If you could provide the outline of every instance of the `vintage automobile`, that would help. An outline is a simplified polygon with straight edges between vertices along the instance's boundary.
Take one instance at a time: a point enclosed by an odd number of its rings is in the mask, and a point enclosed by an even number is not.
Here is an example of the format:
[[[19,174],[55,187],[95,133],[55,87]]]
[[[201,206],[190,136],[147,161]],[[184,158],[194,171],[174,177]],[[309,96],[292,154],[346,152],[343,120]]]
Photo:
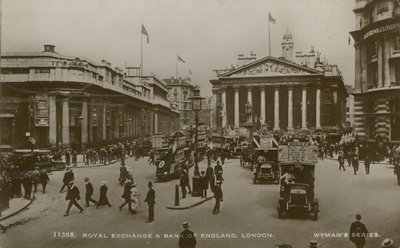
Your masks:
[[[290,214],[305,214],[309,216],[314,220],[318,220],[319,206],[318,200],[314,195],[315,166],[317,162],[318,147],[311,142],[309,136],[300,134],[298,135],[289,135],[281,138],[278,148],[278,158],[281,176],[280,179],[280,195],[277,210],[279,218],[283,218]]]
[[[318,200],[314,194],[314,163],[307,163],[295,164],[290,163],[286,164],[281,164],[281,173],[291,173],[288,171],[293,170],[294,178],[291,182],[281,177],[280,184],[280,193],[279,204],[277,208],[279,218],[285,218],[289,213],[300,214],[307,214],[314,220],[318,220],[319,206]]]
[[[17,150],[13,156],[15,161],[19,161],[17,165],[19,169],[19,171],[23,174],[28,171],[31,171],[37,168],[41,171],[41,170],[45,170],[48,172],[62,170],[64,170],[66,165],[63,161],[56,161],[51,159],[49,155],[50,151],[48,150],[34,150],[33,152],[29,151],[21,150]]]
[[[262,182],[272,182],[279,185],[279,180],[280,176],[279,171],[279,167],[277,159],[277,149],[272,148],[267,150],[263,149],[255,149],[255,156],[258,159],[254,162],[253,179],[253,183],[256,184]]]

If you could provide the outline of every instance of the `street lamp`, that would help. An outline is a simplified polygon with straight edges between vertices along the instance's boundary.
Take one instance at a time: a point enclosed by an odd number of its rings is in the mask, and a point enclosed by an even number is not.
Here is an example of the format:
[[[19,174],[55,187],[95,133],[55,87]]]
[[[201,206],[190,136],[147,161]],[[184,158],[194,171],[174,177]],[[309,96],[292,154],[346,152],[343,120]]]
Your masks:
[[[204,98],[200,96],[200,91],[199,87],[196,87],[193,91],[193,97],[188,98],[192,100],[192,109],[195,113],[195,133],[194,160],[195,164],[193,180],[193,187],[192,196],[201,196],[200,181],[200,176],[198,164],[198,125],[199,119],[198,114],[202,107],[202,101]]]

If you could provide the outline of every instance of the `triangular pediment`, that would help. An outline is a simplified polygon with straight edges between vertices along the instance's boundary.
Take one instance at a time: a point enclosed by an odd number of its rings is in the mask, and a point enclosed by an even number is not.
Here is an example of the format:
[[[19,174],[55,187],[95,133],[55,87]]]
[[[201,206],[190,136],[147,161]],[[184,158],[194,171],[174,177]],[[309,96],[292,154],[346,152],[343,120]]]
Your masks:
[[[220,76],[220,78],[235,78],[258,77],[267,77],[286,76],[321,75],[322,73],[320,71],[302,66],[286,60],[272,57],[267,57],[246,65],[245,65],[234,70],[228,72]]]

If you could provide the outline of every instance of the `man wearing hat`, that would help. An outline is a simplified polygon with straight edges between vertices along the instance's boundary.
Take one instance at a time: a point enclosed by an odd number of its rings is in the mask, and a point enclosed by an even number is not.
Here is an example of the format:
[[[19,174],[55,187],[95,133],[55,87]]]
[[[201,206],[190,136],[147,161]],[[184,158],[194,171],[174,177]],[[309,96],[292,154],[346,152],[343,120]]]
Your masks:
[[[61,189],[60,188],[60,192],[61,194],[66,186],[68,189],[69,182],[74,180],[74,175],[72,171],[73,170],[69,168],[68,170],[67,168],[67,172],[64,174],[63,181],[63,185]]]
[[[64,216],[68,216],[69,214],[70,208],[71,210],[72,205],[74,205],[79,209],[81,213],[83,212],[83,208],[78,204],[77,200],[80,200],[80,193],[78,188],[74,185],[74,181],[70,181],[69,184],[66,200],[69,200],[68,207],[66,212],[64,215]]]
[[[318,242],[314,240],[311,240],[309,243],[309,248],[318,248]]]
[[[47,184],[49,180],[48,174],[47,173],[45,169],[43,169],[41,173],[39,175],[39,179],[42,186],[42,192],[45,193]]]
[[[128,178],[125,182],[124,189],[123,193],[121,197],[126,200],[124,202],[120,207],[119,205],[119,210],[123,210],[122,209],[126,204],[128,204],[128,208],[130,212],[133,212],[131,204],[131,195],[132,181],[129,179]]]
[[[152,187],[153,187],[152,183],[150,180],[148,183],[148,187],[149,189],[146,198],[144,202],[147,202],[148,206],[148,212],[149,214],[148,219],[146,222],[146,223],[150,223],[154,221],[154,214],[155,196],[155,192]]]
[[[381,248],[394,248],[393,243],[394,243],[392,239],[388,238],[386,238],[381,244]]]
[[[189,224],[188,222],[184,222],[181,226],[185,229],[180,233],[179,242],[179,248],[194,248],[196,245],[196,241],[195,236],[193,232],[189,230]]]
[[[362,248],[365,246],[366,242],[366,238],[368,235],[368,231],[363,223],[361,223],[361,216],[362,215],[358,214],[356,216],[356,221],[351,224],[350,231],[350,240],[355,244],[356,248]]]
[[[134,183],[132,183],[131,192],[130,190],[131,196],[131,198],[133,203],[132,210],[132,214],[136,213],[136,209],[140,207],[140,194],[137,189],[136,186],[138,186]]]
[[[92,198],[93,192],[94,190],[92,185],[91,182],[90,182],[88,177],[85,177],[84,179],[86,186],[86,190],[85,199],[86,203],[85,207],[89,207],[89,202],[92,202],[96,204],[97,206],[97,201],[93,199]]]
[[[221,185],[221,181],[217,181],[216,184],[214,191],[215,205],[214,204],[213,214],[216,215],[219,213],[220,213],[220,203],[222,200],[222,194]]]

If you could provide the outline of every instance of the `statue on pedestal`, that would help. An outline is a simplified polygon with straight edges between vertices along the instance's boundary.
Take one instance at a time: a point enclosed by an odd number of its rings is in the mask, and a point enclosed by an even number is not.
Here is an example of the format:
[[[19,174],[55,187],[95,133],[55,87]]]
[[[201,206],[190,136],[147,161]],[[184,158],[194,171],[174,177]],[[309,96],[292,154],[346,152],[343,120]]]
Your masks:
[[[252,107],[250,102],[247,102],[245,105],[245,110],[247,123],[252,123]]]

